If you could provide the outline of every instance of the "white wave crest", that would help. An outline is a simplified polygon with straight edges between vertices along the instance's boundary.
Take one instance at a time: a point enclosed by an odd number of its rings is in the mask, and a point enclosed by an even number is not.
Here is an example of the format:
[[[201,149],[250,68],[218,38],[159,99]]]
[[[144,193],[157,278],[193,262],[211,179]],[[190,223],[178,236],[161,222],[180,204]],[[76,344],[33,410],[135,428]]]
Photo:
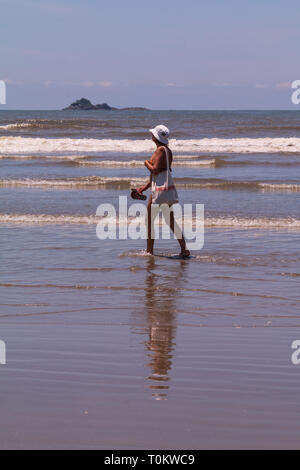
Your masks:
[[[37,187],[41,188],[46,187],[70,188],[74,187],[78,188],[83,187],[95,187],[108,185],[112,185],[118,187],[129,187],[135,185],[145,184],[148,178],[128,177],[105,177],[91,176],[89,177],[84,177],[60,179],[4,179],[0,180],[0,187]]]
[[[30,123],[12,123],[14,124],[0,125],[0,129],[4,129],[7,130],[17,128],[25,128],[30,127],[33,125]]]
[[[279,183],[258,183],[259,187],[262,192],[281,192],[279,191],[288,192],[293,192],[300,191],[300,184]]]
[[[217,218],[209,217],[205,218],[205,227],[210,228],[216,227],[217,228],[221,228],[252,229],[289,229],[300,230],[300,219],[290,218],[278,218],[256,217],[251,218],[243,217],[218,217]]]
[[[19,154],[15,155],[11,154],[7,155],[3,154],[1,155],[0,153],[0,160],[7,160],[5,159],[12,160],[40,160],[63,161],[70,161],[68,162],[73,161],[82,160],[90,157],[87,155],[80,155],[82,154],[74,155],[42,155],[44,156],[38,155],[25,155]]]
[[[118,140],[110,139],[78,138],[80,139],[64,138],[53,138],[55,139],[24,137],[10,137],[4,136],[0,138],[0,153],[5,155],[30,154],[63,154],[67,152],[80,153],[85,152],[89,153],[93,152],[132,153],[152,153],[154,150],[154,146],[150,139],[138,140],[122,139]],[[225,153],[276,153],[281,152],[296,153],[300,153],[300,138],[295,137],[285,138],[235,138],[231,139],[217,138],[210,138],[183,140],[170,139],[170,148],[175,152],[196,152],[200,153],[204,152]]]
[[[77,162],[80,166],[99,167],[116,167],[114,168],[123,167],[144,167],[144,161],[139,160],[123,161],[108,160],[98,161],[83,161],[77,160]],[[216,159],[206,160],[201,160],[195,161],[183,160],[177,161],[174,159],[172,166],[177,167],[214,167],[216,163]]]
[[[126,188],[134,187],[145,184],[149,179],[146,177],[125,177],[84,176],[76,178],[46,179],[32,179],[28,178],[22,179],[0,179],[0,187],[10,187],[53,188],[60,188],[64,189],[71,188],[99,188],[103,187]],[[225,190],[246,190],[288,192],[296,192],[300,191],[300,184],[268,183],[264,182],[236,181],[199,178],[174,178],[175,183],[178,188],[218,189]]]
[[[254,229],[274,229],[293,230],[300,231],[300,219],[290,218],[242,217],[227,216],[229,217],[205,217],[204,223],[205,228]],[[90,225],[97,224],[101,219],[101,217],[90,215],[70,215],[32,214],[6,214],[0,213],[0,223],[27,224],[35,225],[36,224],[71,224]],[[125,217],[115,219],[118,226],[132,222],[133,218]],[[105,222],[114,222],[114,219],[105,217]],[[196,222],[195,218],[189,222],[195,226]],[[161,220],[157,219],[156,223],[161,225]]]

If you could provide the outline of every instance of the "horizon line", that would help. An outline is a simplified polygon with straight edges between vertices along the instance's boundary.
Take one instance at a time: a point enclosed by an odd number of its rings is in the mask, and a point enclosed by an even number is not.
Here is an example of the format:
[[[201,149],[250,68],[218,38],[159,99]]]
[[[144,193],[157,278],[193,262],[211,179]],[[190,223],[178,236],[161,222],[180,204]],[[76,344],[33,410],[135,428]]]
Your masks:
[[[87,110],[66,110],[59,108],[12,108],[0,109],[0,113],[2,111],[60,111],[69,112],[75,111],[80,113],[82,112],[103,112],[107,113],[117,111],[130,111],[130,109],[137,111],[144,112],[151,111],[149,112],[164,111],[218,111],[230,111],[228,112],[237,111],[300,111],[300,109],[286,108],[216,108],[206,109],[202,108],[198,109],[169,108],[151,109],[153,108],[137,109],[135,108],[141,108],[141,106],[128,106],[128,107],[112,109],[108,110],[95,109]]]

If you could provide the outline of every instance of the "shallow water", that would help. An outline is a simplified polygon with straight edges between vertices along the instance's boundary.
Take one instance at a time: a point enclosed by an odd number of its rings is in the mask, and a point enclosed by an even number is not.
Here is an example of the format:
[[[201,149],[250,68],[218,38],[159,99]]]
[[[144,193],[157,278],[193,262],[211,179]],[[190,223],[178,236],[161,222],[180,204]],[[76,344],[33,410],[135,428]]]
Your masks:
[[[0,284],[0,338],[7,343],[7,365],[0,365],[1,385],[1,412],[0,445],[2,449],[19,448],[187,449],[214,448],[299,448],[300,431],[298,397],[300,367],[291,362],[292,342],[300,338],[299,289],[300,267],[299,242],[299,176],[297,170],[300,160],[299,113],[295,112],[160,112],[121,113],[9,112],[0,112],[1,155],[0,196],[1,265]],[[154,257],[145,255],[145,240],[99,240],[96,235],[96,208],[103,202],[117,204],[119,195],[128,195],[130,187],[144,179],[146,174],[142,162],[152,148],[145,132],[157,122],[164,122],[174,130],[174,175],[182,203],[203,203],[205,208],[205,237],[203,250],[193,251],[190,260],[179,260],[177,241],[157,240]],[[245,139],[252,139],[251,146],[245,147]]]

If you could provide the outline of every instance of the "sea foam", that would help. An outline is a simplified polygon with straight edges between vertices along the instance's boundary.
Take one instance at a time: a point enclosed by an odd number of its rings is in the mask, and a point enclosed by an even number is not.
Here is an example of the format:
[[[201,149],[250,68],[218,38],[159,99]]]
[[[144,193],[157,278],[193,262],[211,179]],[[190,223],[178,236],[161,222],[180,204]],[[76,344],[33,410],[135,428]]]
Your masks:
[[[205,228],[252,229],[272,229],[293,230],[300,231],[300,219],[290,217],[286,218],[282,217],[236,217],[232,216],[216,217],[207,216],[204,220],[204,224]],[[10,214],[0,213],[0,223],[3,224],[7,223],[36,225],[40,224],[59,225],[91,225],[96,224],[103,218],[93,215],[79,215],[47,214]],[[117,217],[116,222],[118,226],[129,223],[135,219],[132,217]],[[189,221],[185,220],[185,224],[195,225],[201,223],[194,218]],[[116,220],[109,217],[105,217],[105,222],[113,222]],[[160,224],[161,220],[157,218],[155,223]]]
[[[55,138],[51,139],[35,137],[10,137],[4,136],[0,138],[1,154],[11,155],[22,154],[62,154],[66,152],[80,153],[84,152],[95,153],[107,152],[118,153],[152,153],[154,149],[153,144],[150,139],[139,140],[123,139],[119,139],[71,138]],[[293,153],[300,153],[300,138],[293,137],[287,138],[235,138],[231,139],[217,138],[190,139],[184,140],[170,139],[170,148],[175,152],[196,152],[233,153],[278,153],[282,152]]]

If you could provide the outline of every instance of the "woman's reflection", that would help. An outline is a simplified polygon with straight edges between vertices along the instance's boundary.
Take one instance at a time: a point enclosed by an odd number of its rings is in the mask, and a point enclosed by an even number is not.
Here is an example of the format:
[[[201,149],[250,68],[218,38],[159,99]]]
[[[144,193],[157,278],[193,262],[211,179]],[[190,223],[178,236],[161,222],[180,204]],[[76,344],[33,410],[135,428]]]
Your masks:
[[[169,372],[172,366],[173,351],[175,347],[176,323],[176,304],[178,297],[180,282],[182,276],[186,265],[185,261],[178,260],[170,261],[168,268],[168,275],[164,270],[160,270],[162,266],[155,261],[155,258],[152,257],[147,260],[145,286],[145,311],[147,315],[147,327],[149,338],[146,344],[149,359],[147,365],[151,370],[151,375],[147,378],[151,383],[149,388],[153,391],[152,395],[157,399],[166,399],[169,387]]]

